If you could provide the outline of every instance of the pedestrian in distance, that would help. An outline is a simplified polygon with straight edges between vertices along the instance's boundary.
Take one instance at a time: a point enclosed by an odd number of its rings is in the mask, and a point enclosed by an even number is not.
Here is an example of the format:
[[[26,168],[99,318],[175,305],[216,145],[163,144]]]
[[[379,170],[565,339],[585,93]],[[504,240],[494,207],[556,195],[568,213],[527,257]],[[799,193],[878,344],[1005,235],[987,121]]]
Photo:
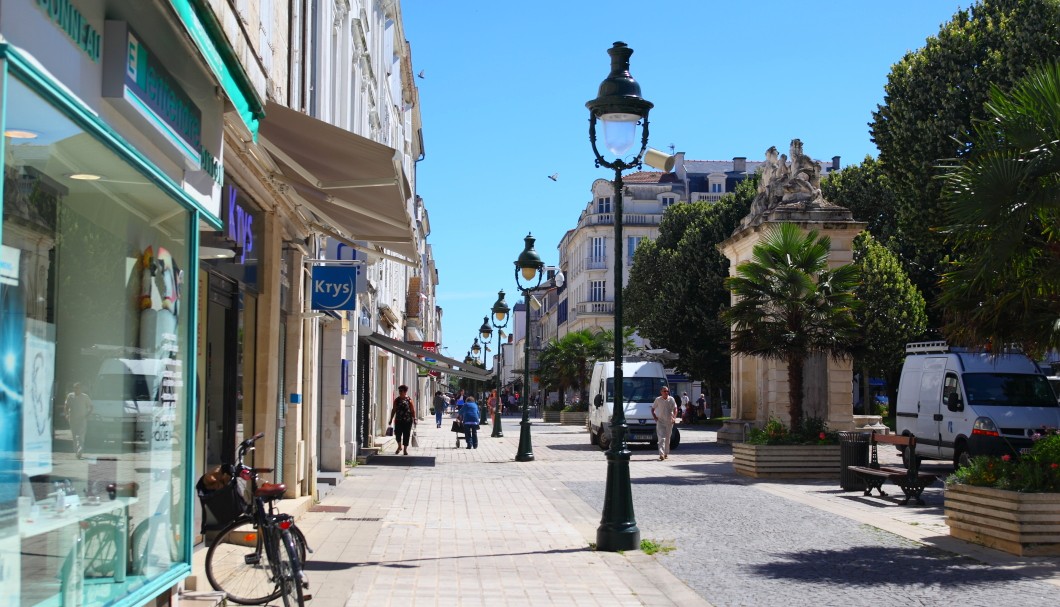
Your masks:
[[[78,459],[82,459],[86,437],[88,421],[94,410],[92,401],[84,391],[81,382],[73,383],[72,390],[67,396],[64,403],[65,415],[69,422],[74,444],[75,454]]]
[[[706,400],[702,392],[696,402],[697,406],[697,414],[703,416],[705,418],[710,417],[706,409]]]
[[[413,427],[416,423],[414,405],[412,400],[408,395],[408,386],[402,385],[398,388],[399,396],[394,399],[389,422],[394,425],[394,434],[397,445],[396,454],[408,454],[408,447]]]
[[[670,396],[668,387],[663,386],[660,391],[660,396],[655,399],[652,406],[652,415],[656,422],[659,453],[659,460],[668,459],[670,448],[670,439],[672,435],[674,423],[676,422],[677,402]]]
[[[468,396],[458,413],[458,419],[461,423],[464,430],[466,447],[468,449],[477,449],[478,443],[478,430],[480,422],[480,416],[479,407],[474,398]]]
[[[433,401],[433,405],[437,428],[441,428],[443,415],[447,406],[447,402],[441,391],[436,391]]]

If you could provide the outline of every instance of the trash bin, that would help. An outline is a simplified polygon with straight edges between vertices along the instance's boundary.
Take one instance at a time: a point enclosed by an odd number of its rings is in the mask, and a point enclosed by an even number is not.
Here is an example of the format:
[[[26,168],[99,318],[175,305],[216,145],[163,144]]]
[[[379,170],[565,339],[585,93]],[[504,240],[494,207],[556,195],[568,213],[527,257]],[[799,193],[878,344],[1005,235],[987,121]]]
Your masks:
[[[852,431],[838,432],[840,439],[840,464],[841,468],[840,481],[841,488],[846,491],[862,491],[867,487],[861,476],[848,470],[846,466],[867,466],[869,461],[870,433]]]

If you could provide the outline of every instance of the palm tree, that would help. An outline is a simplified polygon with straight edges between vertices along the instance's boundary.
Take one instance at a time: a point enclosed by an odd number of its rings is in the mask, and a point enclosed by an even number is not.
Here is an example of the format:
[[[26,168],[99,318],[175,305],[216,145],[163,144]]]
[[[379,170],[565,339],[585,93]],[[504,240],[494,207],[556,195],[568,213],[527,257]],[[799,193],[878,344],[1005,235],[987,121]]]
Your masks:
[[[948,243],[956,248],[956,259],[943,277],[940,301],[945,315],[947,337],[959,343],[974,344],[1020,342],[1026,349],[1037,351],[1060,346],[1060,64],[1054,63],[1039,68],[1017,82],[1007,94],[995,86],[986,105],[988,119],[975,124],[971,148],[964,161],[952,167],[945,177],[947,224],[944,229]]]
[[[550,340],[542,353],[540,360],[540,372],[543,378],[548,378],[555,382],[562,392],[569,387],[579,388],[581,406],[588,406],[588,386],[589,374],[592,364],[609,356],[612,348],[603,331],[593,332],[587,329],[569,333],[561,338]]]
[[[787,363],[789,387],[789,412],[793,429],[802,425],[803,407],[804,362],[811,354],[824,353],[838,359],[851,355],[857,343],[858,332],[852,312],[857,303],[852,291],[858,282],[858,271],[854,266],[845,265],[832,270],[827,269],[830,241],[828,237],[818,237],[818,231],[803,232],[794,224],[783,223],[769,231],[761,242],[753,248],[752,259],[739,264],[734,275],[725,280],[726,287],[735,295],[735,302],[722,316],[732,327],[731,349],[734,353],[781,360]]]

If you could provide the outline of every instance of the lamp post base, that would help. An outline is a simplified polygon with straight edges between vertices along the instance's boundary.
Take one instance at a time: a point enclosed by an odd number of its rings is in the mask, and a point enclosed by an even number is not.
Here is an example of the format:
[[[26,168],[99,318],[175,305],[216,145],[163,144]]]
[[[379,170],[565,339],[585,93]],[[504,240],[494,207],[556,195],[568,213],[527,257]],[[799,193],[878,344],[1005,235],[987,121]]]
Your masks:
[[[494,416],[493,429],[491,435],[492,438],[502,438],[503,436],[501,421],[501,413],[499,407],[495,412]]]
[[[535,456],[532,451],[530,427],[532,423],[525,419],[520,422],[521,425],[519,447],[515,459],[520,462],[533,461]]]
[[[629,464],[631,453],[623,444],[620,451],[609,450],[606,454],[608,462],[604,507],[601,523],[597,530],[597,550],[611,552],[640,549],[640,531],[636,524],[632,500]]]

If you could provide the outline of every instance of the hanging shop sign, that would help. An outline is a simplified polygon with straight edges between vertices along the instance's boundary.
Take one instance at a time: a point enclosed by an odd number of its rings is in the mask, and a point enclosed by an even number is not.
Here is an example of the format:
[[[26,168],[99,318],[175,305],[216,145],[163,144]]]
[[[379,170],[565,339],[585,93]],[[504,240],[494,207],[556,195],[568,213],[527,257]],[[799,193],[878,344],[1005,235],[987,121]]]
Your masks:
[[[331,237],[328,237],[325,252],[325,258],[329,260],[340,261],[366,261],[366,254],[358,251],[352,247]],[[361,264],[354,267],[356,278],[356,294],[362,294],[367,293],[367,282],[364,278],[363,272],[365,264]]]
[[[311,309],[316,310],[355,310],[357,306],[356,289],[357,280],[355,267],[329,266],[315,266],[312,270],[312,288]]]

